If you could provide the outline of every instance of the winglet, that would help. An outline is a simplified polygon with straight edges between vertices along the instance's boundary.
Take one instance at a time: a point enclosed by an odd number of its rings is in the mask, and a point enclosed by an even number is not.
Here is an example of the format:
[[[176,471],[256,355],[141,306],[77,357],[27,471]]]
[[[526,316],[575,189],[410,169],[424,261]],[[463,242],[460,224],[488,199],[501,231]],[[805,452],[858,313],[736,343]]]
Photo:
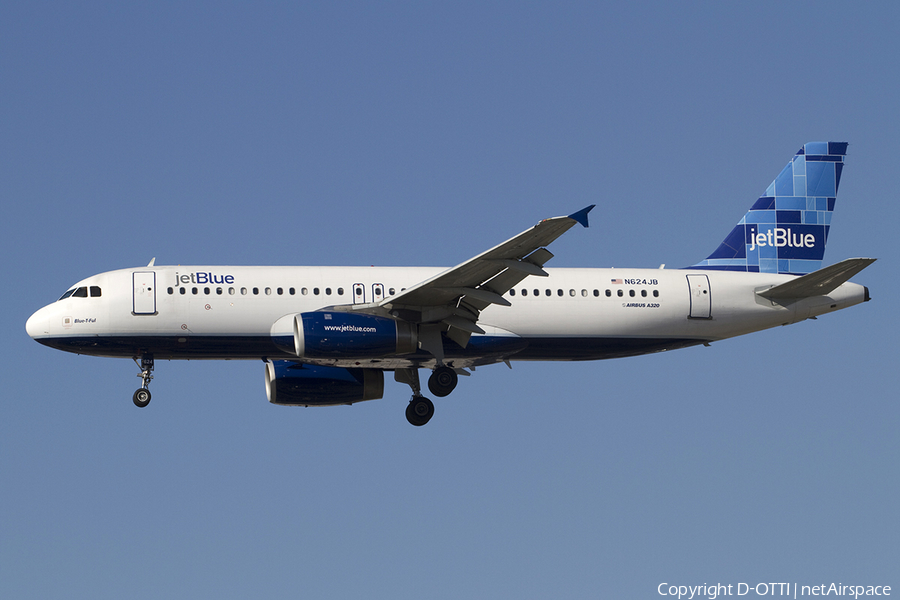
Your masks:
[[[568,216],[568,218],[574,219],[576,221],[586,228],[589,227],[588,220],[588,214],[596,205],[591,205],[587,207]]]

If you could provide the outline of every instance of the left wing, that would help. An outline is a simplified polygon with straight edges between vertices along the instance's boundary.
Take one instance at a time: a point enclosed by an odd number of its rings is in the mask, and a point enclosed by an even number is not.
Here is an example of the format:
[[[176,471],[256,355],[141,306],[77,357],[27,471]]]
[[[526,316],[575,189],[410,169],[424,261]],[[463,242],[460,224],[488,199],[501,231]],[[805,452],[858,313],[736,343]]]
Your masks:
[[[568,216],[550,218],[485,252],[376,304],[352,306],[352,310],[361,310],[365,312],[387,311],[396,318],[422,325],[433,324],[438,337],[442,331],[465,348],[471,333],[485,333],[477,324],[481,310],[492,304],[507,306],[511,303],[501,296],[529,275],[548,276],[542,267],[554,255],[544,248],[577,223],[588,227],[587,215],[596,205],[592,205]],[[420,327],[420,338],[423,342],[422,347],[437,355],[432,349],[437,342]]]

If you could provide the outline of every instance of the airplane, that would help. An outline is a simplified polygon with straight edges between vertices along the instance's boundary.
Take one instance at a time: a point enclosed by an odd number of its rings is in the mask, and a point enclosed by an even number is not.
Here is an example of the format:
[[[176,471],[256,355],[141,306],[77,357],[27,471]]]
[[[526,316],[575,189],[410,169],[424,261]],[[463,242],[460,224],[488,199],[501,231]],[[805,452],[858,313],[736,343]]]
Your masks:
[[[383,398],[385,371],[413,391],[405,416],[413,426],[425,425],[434,413],[434,403],[423,395],[418,369],[429,369],[428,388],[434,396],[445,397],[456,388],[459,376],[470,376],[476,367],[514,361],[580,361],[634,356],[694,346],[809,319],[870,300],[868,288],[848,281],[876,259],[853,258],[821,267],[847,148],[846,142],[809,142],[802,147],[712,254],[688,268],[544,268],[553,255],[546,247],[577,223],[587,228],[592,205],[567,216],[551,218],[454,267],[156,266],[154,258],[147,266],[104,272],[74,284],[56,301],[36,311],[25,323],[28,335],[43,345],[69,352],[95,356],[132,358],[140,369],[141,386],[133,394],[134,405],[145,408],[151,400],[149,386],[157,359],[253,359],[265,362],[265,391],[270,404],[309,406],[338,405]]]

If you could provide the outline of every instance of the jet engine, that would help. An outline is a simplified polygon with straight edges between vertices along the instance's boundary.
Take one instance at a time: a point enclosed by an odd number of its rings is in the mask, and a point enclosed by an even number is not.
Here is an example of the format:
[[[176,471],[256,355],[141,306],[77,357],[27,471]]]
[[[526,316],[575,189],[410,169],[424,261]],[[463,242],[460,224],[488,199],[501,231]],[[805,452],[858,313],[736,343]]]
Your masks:
[[[300,358],[370,358],[412,353],[416,351],[418,343],[416,326],[406,322],[372,315],[337,312],[318,311],[283,316],[271,327],[271,336],[276,346]]]
[[[281,405],[323,406],[345,404],[382,398],[384,387],[384,376],[382,370],[372,369],[332,367],[303,364],[287,360],[268,361],[265,366],[265,381],[267,397],[270,403]]]

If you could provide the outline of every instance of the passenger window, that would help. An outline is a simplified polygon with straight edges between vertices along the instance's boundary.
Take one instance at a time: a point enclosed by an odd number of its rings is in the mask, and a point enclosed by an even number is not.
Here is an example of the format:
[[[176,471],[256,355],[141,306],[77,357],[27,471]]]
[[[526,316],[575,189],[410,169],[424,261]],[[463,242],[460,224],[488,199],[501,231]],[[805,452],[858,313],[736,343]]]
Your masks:
[[[641,296],[643,297],[647,297],[647,291],[645,290],[641,290]]]
[[[229,295],[234,295],[235,293],[235,288],[231,287],[229,287],[228,290]]]
[[[255,287],[252,289],[253,295],[258,295],[259,293],[259,288],[257,287]]]
[[[101,297],[101,288],[97,286],[91,286],[90,289],[90,296],[93,297]],[[172,292],[170,287],[170,289],[170,295]]]
[[[545,289],[545,295],[549,297],[552,293],[550,289]]]
[[[192,289],[192,293],[193,295],[197,295],[198,293],[198,288],[194,287]]]
[[[223,288],[219,287],[217,287],[216,290],[216,294],[218,295],[222,295],[223,293]]]
[[[582,297],[587,297],[588,295],[588,291],[585,289],[583,289],[582,292]]]
[[[605,292],[606,297],[611,297],[612,295],[611,290],[607,289]]]
[[[395,293],[395,288],[390,288],[389,291],[389,295],[394,295]]]
[[[510,296],[515,296],[515,289],[510,289],[509,292]]]
[[[204,293],[205,295],[209,295],[211,290],[210,289],[209,287],[205,287],[204,289]]]
[[[172,295],[174,294],[174,290],[172,287],[168,287],[167,289],[167,293],[170,295]]]
[[[265,289],[265,294],[267,295],[271,295],[272,291],[271,288],[267,287]]]
[[[295,288],[291,287],[290,289],[289,287],[289,294],[291,295],[295,295]]]
[[[315,287],[317,288],[313,288],[313,294],[315,295],[319,295],[320,291],[319,288]]]
[[[524,287],[521,291],[521,295],[523,296],[527,296],[527,289],[524,289]]]
[[[325,289],[325,294],[327,295],[331,295],[331,291],[332,291],[330,287]]]
[[[179,291],[181,295],[185,295],[186,293],[186,289],[185,287],[181,287],[180,286]]]
[[[308,290],[306,287],[302,287],[304,288],[301,288],[301,293],[302,295],[306,295],[308,294]]]
[[[653,295],[654,297],[658,297],[659,295],[659,291],[657,290],[653,290]]]
[[[242,287],[241,290],[241,295],[247,295],[248,291],[246,287]]]
[[[85,298],[88,296],[88,292],[86,287],[80,287],[71,295],[74,297]]]
[[[635,290],[631,289],[633,290],[629,290],[629,296],[631,297],[635,297]]]
[[[557,292],[558,296],[560,296],[560,297],[564,295],[564,293],[562,289],[558,289]]]
[[[570,296],[573,297],[577,294],[576,293],[574,289],[570,289]],[[586,293],[585,294],[586,296]]]
[[[620,290],[617,290],[617,296],[619,297],[623,297],[624,295],[624,293],[622,289],[618,289]]]
[[[278,289],[277,287],[276,293],[279,295],[283,295],[283,288],[279,287]]]

